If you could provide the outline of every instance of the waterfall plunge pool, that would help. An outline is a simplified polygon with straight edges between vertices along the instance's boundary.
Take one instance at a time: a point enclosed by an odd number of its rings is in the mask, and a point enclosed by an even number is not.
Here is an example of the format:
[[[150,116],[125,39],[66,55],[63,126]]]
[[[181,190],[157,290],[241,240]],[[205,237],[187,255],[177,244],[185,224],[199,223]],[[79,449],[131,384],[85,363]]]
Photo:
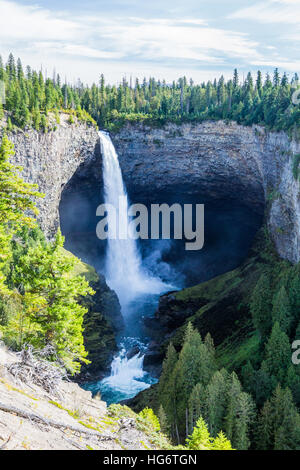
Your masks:
[[[117,338],[120,349],[119,353],[115,357],[111,365],[111,375],[99,381],[91,383],[84,384],[83,388],[90,391],[94,395],[100,392],[101,398],[109,404],[132,398],[141,391],[147,389],[152,384],[156,383],[157,379],[153,377],[143,369],[143,364],[144,354],[147,348],[150,338],[144,321],[146,317],[152,318],[157,307],[159,294],[142,294],[127,305],[122,311],[125,323],[125,327]]]

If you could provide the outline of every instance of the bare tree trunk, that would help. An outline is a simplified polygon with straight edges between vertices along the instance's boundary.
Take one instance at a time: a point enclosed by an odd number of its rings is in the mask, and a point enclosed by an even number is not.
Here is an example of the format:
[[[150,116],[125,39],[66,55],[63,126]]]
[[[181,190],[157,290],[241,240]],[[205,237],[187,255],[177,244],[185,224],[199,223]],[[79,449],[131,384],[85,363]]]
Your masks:
[[[176,433],[177,437],[178,445],[180,445],[180,439],[178,430],[177,423],[175,425]]]
[[[188,412],[188,408],[186,408],[186,414],[185,412],[186,416],[186,438],[188,437],[189,433],[189,421],[188,423],[189,419]]]
[[[89,431],[76,426],[68,425],[49,419],[47,419],[39,415],[22,410],[18,408],[12,406],[8,406],[0,402],[0,410],[12,414],[14,414],[25,419],[33,421],[44,424],[44,425],[60,429],[66,429],[89,436],[95,436],[102,440],[113,440],[113,436],[103,435],[96,431]]]

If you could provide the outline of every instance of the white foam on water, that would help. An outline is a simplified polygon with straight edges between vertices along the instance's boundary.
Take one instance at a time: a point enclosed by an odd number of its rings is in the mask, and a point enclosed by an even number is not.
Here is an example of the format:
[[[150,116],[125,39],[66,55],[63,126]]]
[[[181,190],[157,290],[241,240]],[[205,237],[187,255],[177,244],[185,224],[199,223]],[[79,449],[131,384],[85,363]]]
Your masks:
[[[143,380],[147,374],[143,369],[143,363],[144,355],[138,354],[129,359],[127,358],[125,349],[123,349],[117,357],[115,357],[111,365],[111,375],[108,377],[102,380],[102,388],[109,388],[120,394],[123,398],[135,396],[139,392],[149,387],[151,385]]]

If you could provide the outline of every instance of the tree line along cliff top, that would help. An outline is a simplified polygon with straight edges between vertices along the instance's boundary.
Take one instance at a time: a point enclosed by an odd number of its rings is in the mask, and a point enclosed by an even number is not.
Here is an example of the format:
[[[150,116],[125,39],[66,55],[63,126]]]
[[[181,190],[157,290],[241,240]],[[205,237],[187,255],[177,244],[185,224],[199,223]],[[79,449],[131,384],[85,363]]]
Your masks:
[[[298,86],[298,75],[296,74],[291,78],[284,73],[281,77],[277,68],[272,77],[268,73],[265,77],[259,70],[255,77],[249,72],[244,80],[240,80],[238,70],[234,70],[232,79],[227,80],[222,76],[218,79],[197,84],[183,76],[170,84],[151,77],[140,82],[137,78],[135,83],[124,78],[117,84],[111,85],[106,83],[104,76],[99,69],[99,77],[95,77],[95,83],[90,86],[84,85],[79,79],[75,85],[63,82],[59,74],[54,73],[51,78],[45,76],[42,71],[34,71],[28,65],[24,70],[20,58],[16,61],[11,53],[5,65],[0,55],[0,79],[5,85],[5,97],[4,104],[0,104],[0,120],[7,111],[7,126],[10,131],[15,126],[22,128],[31,127],[46,132],[51,126],[48,113],[52,113],[59,125],[59,112],[63,111],[69,114],[69,122],[73,124],[75,116],[80,120],[112,130],[116,130],[128,121],[133,122],[146,121],[150,124],[162,124],[167,121],[179,122],[188,121],[219,120],[219,119],[232,120],[244,125],[260,124],[274,130],[284,130],[298,136],[300,120],[300,107],[293,102],[293,95]]]

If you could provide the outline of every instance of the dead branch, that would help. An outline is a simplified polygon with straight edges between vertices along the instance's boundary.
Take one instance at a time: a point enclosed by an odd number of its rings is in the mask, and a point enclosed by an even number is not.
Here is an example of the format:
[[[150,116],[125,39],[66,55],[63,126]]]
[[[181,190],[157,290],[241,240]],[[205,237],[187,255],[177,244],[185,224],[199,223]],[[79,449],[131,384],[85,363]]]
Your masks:
[[[59,429],[65,429],[91,437],[96,437],[102,441],[111,440],[115,439],[112,436],[100,434],[98,431],[91,431],[67,424],[60,423],[51,419],[47,419],[39,415],[22,410],[18,408],[12,406],[8,406],[0,402],[0,409],[1,411],[16,415],[22,418],[36,422],[44,424],[46,426],[53,427]]]
[[[30,345],[25,345],[21,352],[17,353],[21,360],[12,364],[8,368],[9,372],[14,376],[17,381],[25,383],[29,385],[31,383],[41,387],[53,396],[54,395],[60,396],[59,387],[61,380],[68,380],[68,376],[65,368],[57,356],[54,348],[50,345],[46,346],[43,350],[36,350]],[[55,362],[49,362],[48,358],[54,358]]]
[[[12,433],[11,433],[7,440],[0,446],[0,450],[4,450],[7,445],[11,439],[14,434]]]
[[[66,437],[62,431],[62,438],[67,442],[74,447],[78,448],[80,450],[86,450],[86,447],[81,445],[74,441]]]

